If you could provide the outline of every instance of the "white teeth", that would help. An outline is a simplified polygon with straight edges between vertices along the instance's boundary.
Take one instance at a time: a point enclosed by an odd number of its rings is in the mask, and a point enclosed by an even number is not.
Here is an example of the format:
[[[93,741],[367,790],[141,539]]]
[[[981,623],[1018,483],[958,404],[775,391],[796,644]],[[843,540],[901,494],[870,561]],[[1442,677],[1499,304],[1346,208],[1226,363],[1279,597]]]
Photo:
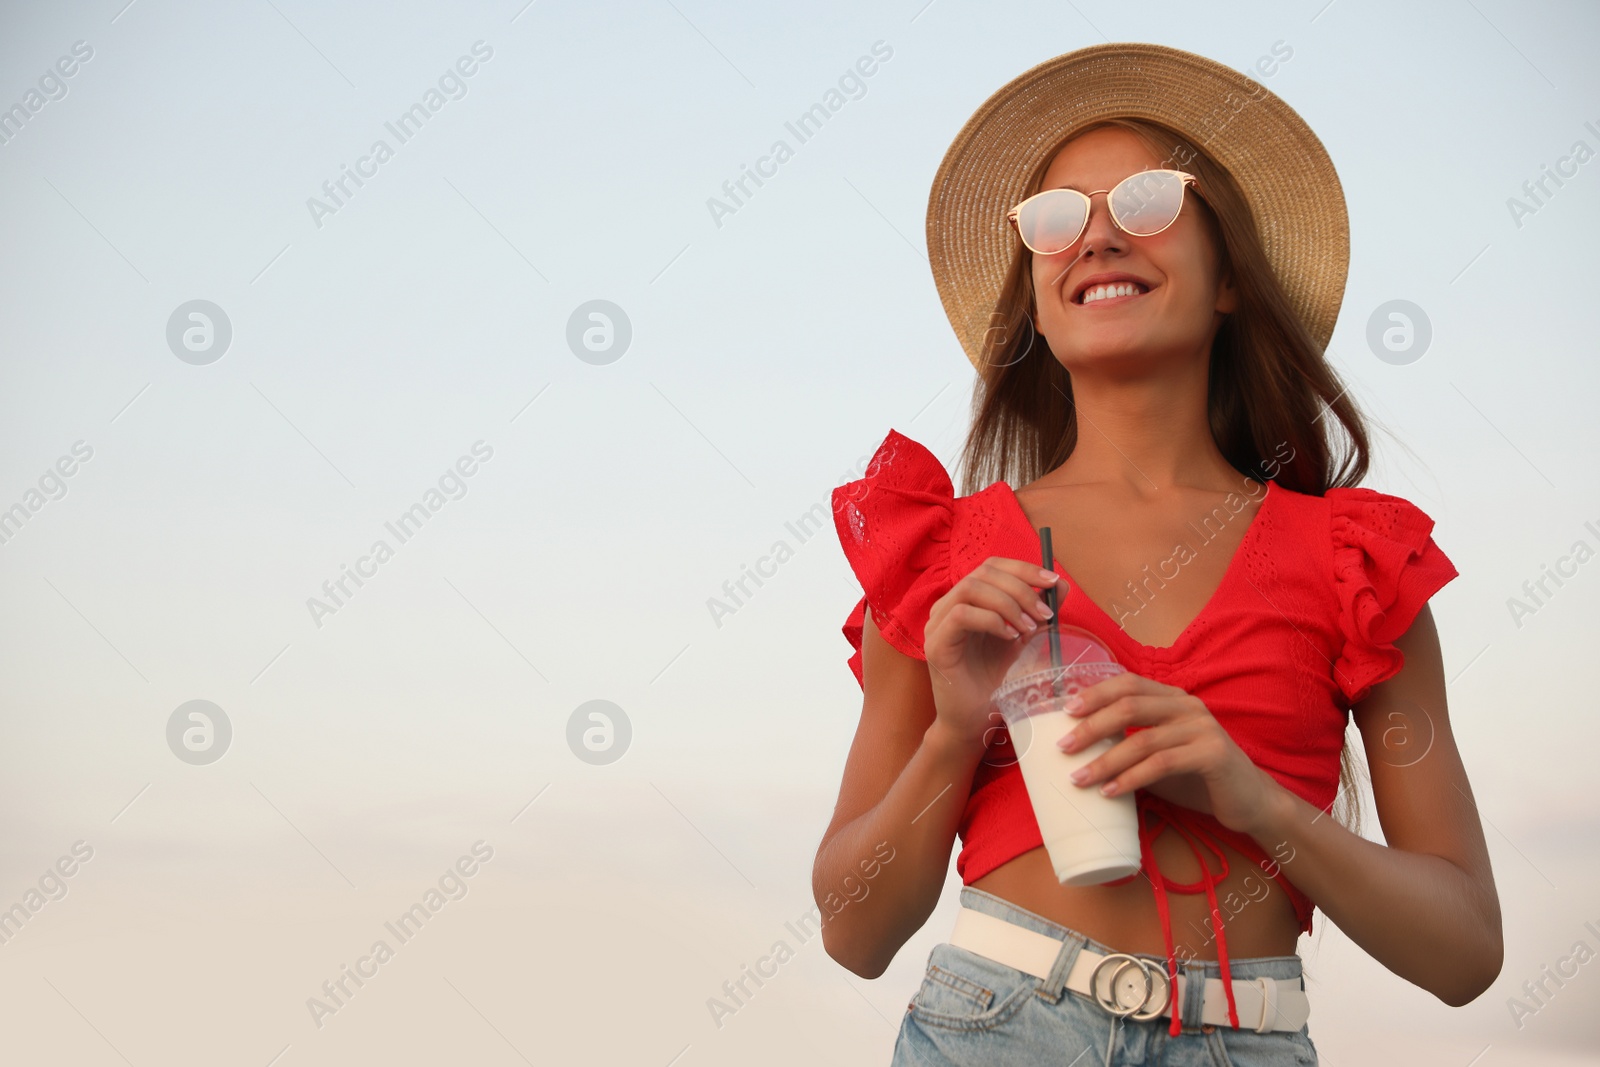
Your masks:
[[[1096,286],[1089,289],[1082,296],[1080,303],[1085,304],[1104,298],[1140,294],[1147,291],[1144,287],[1136,283],[1125,282]]]

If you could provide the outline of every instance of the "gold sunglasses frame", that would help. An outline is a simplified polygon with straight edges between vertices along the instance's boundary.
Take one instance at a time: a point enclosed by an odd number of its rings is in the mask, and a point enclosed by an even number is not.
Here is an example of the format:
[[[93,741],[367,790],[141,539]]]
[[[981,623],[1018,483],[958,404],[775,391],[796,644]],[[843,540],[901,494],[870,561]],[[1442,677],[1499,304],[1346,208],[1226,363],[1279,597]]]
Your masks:
[[[1020,241],[1032,252],[1039,255],[1056,255],[1069,249],[1080,240],[1092,213],[1091,196],[1101,193],[1108,194],[1108,212],[1117,228],[1133,237],[1148,237],[1158,235],[1176,222],[1182,211],[1187,190],[1192,186],[1197,196],[1205,197],[1194,176],[1186,172],[1164,168],[1152,168],[1129,175],[1110,189],[1095,190],[1087,193],[1075,189],[1055,188],[1039,191],[1008,210],[1005,217]],[[1151,173],[1175,175],[1181,179],[1178,207],[1171,221],[1160,228],[1147,234],[1134,233],[1123,226],[1109,198],[1111,192],[1132,180]],[[1063,248],[1053,252],[1045,252],[1033,247],[1021,233],[1018,218],[1021,209],[1030,202],[1041,197],[1059,193],[1069,193],[1080,197],[1084,204],[1083,221],[1078,232]]]

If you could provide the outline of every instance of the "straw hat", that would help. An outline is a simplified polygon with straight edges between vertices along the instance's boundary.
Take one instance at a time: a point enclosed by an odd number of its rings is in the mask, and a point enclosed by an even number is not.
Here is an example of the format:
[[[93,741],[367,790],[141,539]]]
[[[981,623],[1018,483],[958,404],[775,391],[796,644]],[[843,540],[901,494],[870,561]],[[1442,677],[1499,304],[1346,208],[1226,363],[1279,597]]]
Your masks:
[[[927,251],[941,302],[970,360],[979,368],[984,336],[1011,258],[1020,243],[1005,218],[1068,137],[1093,122],[1114,116],[1150,119],[1174,129],[1229,170],[1249,202],[1265,252],[1289,300],[1320,347],[1327,347],[1345,289],[1349,252],[1348,218],[1341,185],[1325,147],[1295,111],[1261,84],[1216,61],[1183,50],[1147,43],[1106,43],[1073,51],[1032,67],[997,90],[969,118],[947,150],[932,184],[926,220]],[[1177,160],[1163,165],[1183,170]]]

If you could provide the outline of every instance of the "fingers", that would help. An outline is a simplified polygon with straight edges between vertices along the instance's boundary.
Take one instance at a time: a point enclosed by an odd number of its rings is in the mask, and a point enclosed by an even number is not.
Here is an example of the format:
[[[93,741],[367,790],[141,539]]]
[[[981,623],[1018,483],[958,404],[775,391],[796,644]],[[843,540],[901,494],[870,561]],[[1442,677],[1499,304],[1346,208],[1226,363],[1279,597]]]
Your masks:
[[[1153,692],[1170,688],[1131,671],[1124,671],[1085,688],[1068,701],[1067,710],[1072,716],[1085,717],[1123,697],[1139,692]]]
[[[1066,701],[1066,709],[1072,717],[1086,719],[1124,699],[1137,695],[1144,695],[1193,700],[1202,709],[1203,704],[1179,687],[1164,684],[1125,669],[1116,675],[1086,687]]]
[[[1034,590],[1058,586],[1064,595],[1068,586],[1061,575],[1056,572],[1025,561],[1004,557],[994,556],[988,558],[970,574],[1008,591],[1021,600],[1026,600],[1038,595]]]
[[[1208,747],[1197,743],[1203,735],[1203,725],[1192,719],[1142,729],[1124,738],[1107,751],[1074,772],[1070,777],[1080,787],[1089,788],[1099,784],[1103,795],[1115,795],[1128,792],[1173,775],[1200,771],[1209,754]]]
[[[1053,614],[1032,583],[1046,584],[1044,570],[1019,560],[991,557],[976,568],[953,587],[950,594],[958,606],[964,605],[979,609],[979,613],[964,613],[960,619],[983,619],[982,611],[988,612],[993,619],[985,619],[985,625],[967,628],[980,629],[1011,639],[1034,631]],[[991,624],[999,619],[998,628]]]
[[[1202,702],[1184,691],[1128,672],[1087,687],[1075,696],[1082,704],[1073,706],[1069,697],[1068,716],[1075,721],[1073,727],[1058,743],[1066,753],[1080,751],[1103,738],[1120,736],[1131,726],[1145,727],[1186,718],[1212,718]]]
[[[1093,705],[1086,704],[1084,708],[1068,711],[1072,728],[1061,740],[1061,747],[1068,752],[1079,751],[1106,737],[1120,737],[1129,727],[1154,725],[1174,719],[1180,710],[1172,698],[1164,694],[1131,693],[1123,696],[1113,696],[1109,702],[1090,710]],[[1095,689],[1110,683],[1102,681],[1078,694],[1086,699]],[[1103,695],[1095,704],[1100,704],[1105,699]]]
[[[948,619],[957,631],[989,633],[1008,641],[1018,637],[1019,633],[1008,620],[1008,616],[1000,611],[968,603],[958,602],[948,609]],[[1014,602],[1007,601],[1011,604],[1013,614],[1017,613]]]

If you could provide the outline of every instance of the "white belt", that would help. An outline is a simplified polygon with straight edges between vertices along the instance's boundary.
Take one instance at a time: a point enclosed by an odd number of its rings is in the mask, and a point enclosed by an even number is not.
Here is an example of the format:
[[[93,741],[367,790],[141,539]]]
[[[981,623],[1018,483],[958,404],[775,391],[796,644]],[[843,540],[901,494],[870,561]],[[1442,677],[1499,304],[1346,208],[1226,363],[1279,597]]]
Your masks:
[[[1104,955],[1082,947],[1066,978],[1066,988],[1091,998],[1113,1015],[1144,1021],[1172,1014],[1165,966],[1123,953]],[[981,911],[961,906],[949,943],[1037,977],[1048,979],[1064,941]],[[1297,1031],[1308,1021],[1310,1005],[1301,981],[1260,977],[1253,980],[1232,979],[1234,998],[1241,1027],[1265,1033],[1274,1030]],[[1228,1006],[1221,978],[1206,978],[1200,1022],[1216,1026],[1228,1026]],[[1184,974],[1177,975],[1179,1005],[1183,1004]]]

